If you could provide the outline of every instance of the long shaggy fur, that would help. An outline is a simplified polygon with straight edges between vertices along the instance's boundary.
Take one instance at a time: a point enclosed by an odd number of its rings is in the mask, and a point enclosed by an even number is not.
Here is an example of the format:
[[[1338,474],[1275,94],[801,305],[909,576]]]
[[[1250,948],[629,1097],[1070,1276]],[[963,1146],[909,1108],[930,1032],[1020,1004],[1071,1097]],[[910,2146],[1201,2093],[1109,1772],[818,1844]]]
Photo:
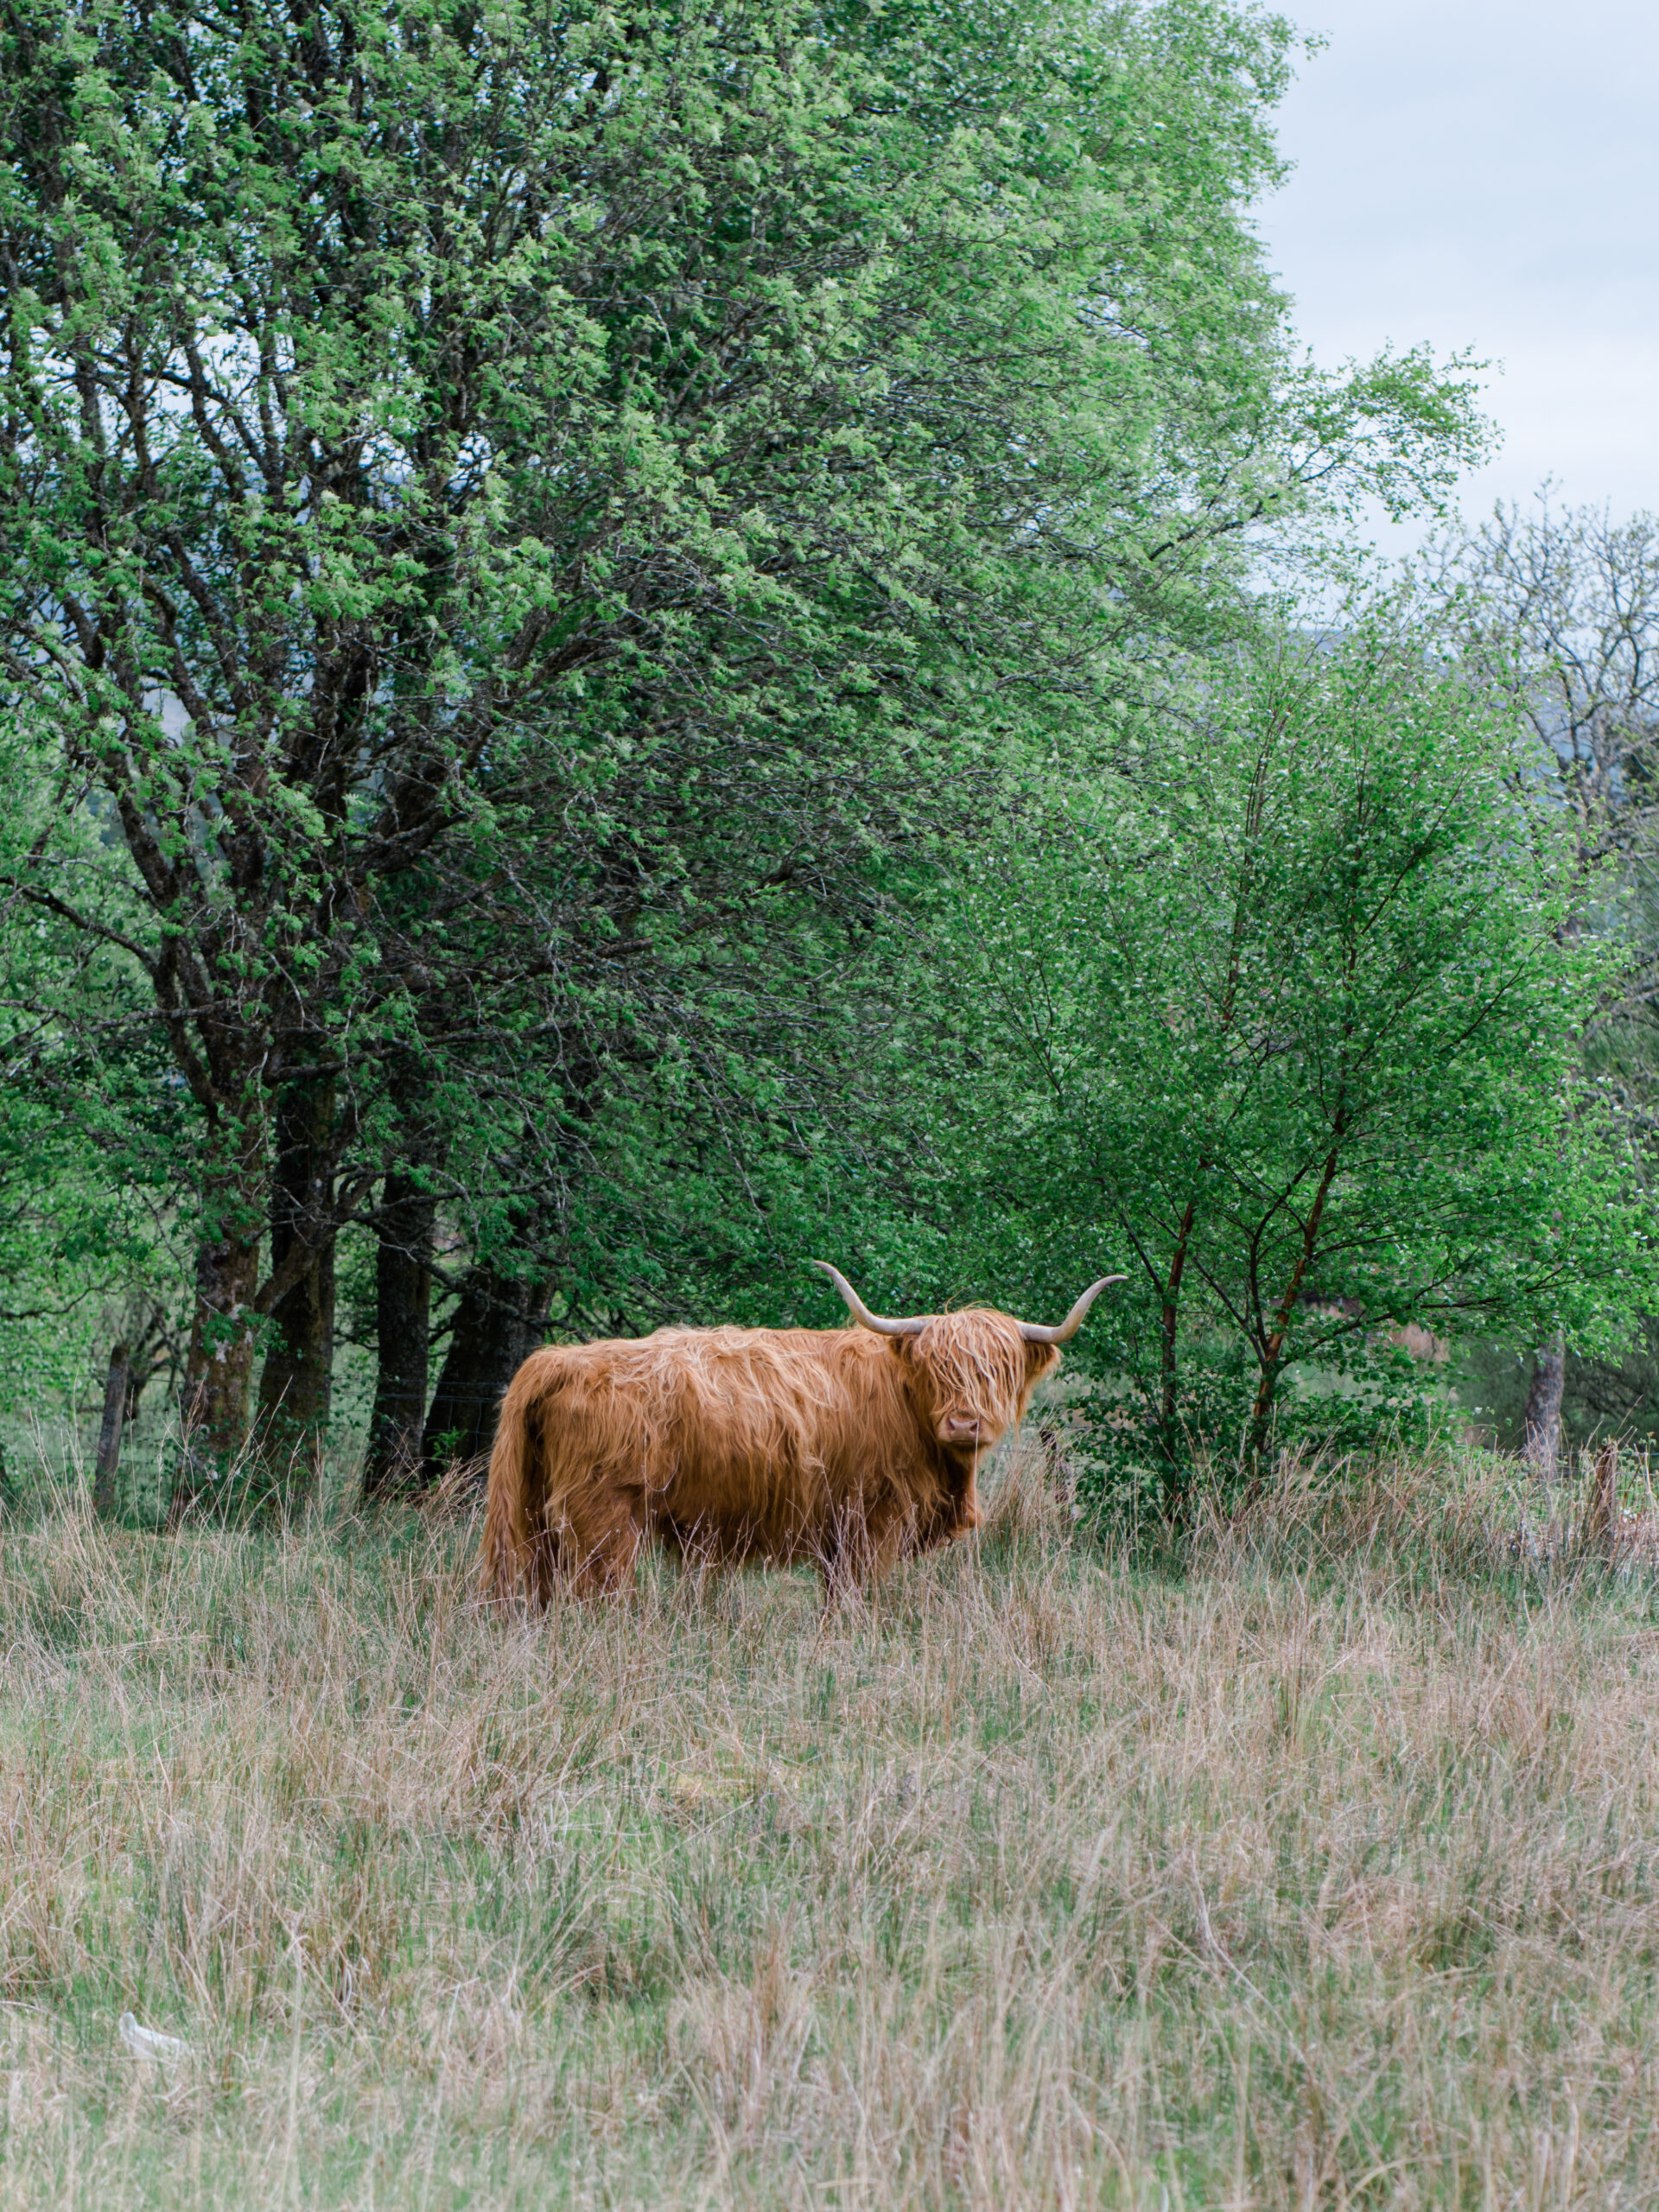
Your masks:
[[[712,1560],[814,1561],[831,1588],[958,1535],[977,1524],[976,1461],[1020,1420],[1034,1382],[1059,1363],[1056,1350],[1024,1343],[1017,1320],[987,1308],[935,1316],[917,1336],[893,1339],[863,1331],[664,1330],[645,1338],[538,1350],[520,1368],[503,1402],[489,1472],[482,1563],[484,1586],[504,1599],[521,1591],[544,1604],[557,1583],[584,1590],[616,1587],[649,1540]]]

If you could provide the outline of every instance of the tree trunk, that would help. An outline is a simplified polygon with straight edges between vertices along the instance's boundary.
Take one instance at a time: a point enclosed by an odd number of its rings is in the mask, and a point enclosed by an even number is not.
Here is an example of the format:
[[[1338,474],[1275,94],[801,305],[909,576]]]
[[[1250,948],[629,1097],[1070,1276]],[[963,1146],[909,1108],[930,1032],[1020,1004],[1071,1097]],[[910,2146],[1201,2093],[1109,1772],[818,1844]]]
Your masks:
[[[1332,1129],[1331,1144],[1310,1211],[1302,1230],[1301,1243],[1287,1284],[1265,1336],[1256,1346],[1260,1375],[1246,1443],[1245,1463],[1250,1471],[1243,1503],[1249,1507],[1259,1498],[1266,1480],[1264,1458],[1278,1380],[1282,1370],[1284,1349],[1300,1296],[1316,1259],[1324,1211],[1338,1168],[1350,1122],[1344,1092],[1338,1094]]]
[[[1542,1479],[1552,1482],[1557,1477],[1565,1374],[1565,1338],[1558,1336],[1552,1344],[1539,1348],[1535,1355],[1523,1421],[1523,1456]]]
[[[423,1485],[423,1427],[429,1382],[432,1259],[436,1199],[406,1173],[394,1171],[385,1176],[379,1220],[376,1280],[378,1374],[362,1488],[365,1501],[418,1489]]]
[[[1163,1461],[1162,1491],[1165,1512],[1173,1523],[1181,1518],[1189,1472],[1184,1464],[1179,1430],[1178,1360],[1179,1302],[1183,1276],[1196,1216],[1197,1200],[1189,1200],[1183,1215],[1163,1299],[1161,1321],[1161,1376],[1159,1438]]]
[[[321,1477],[330,1410],[334,1329],[336,1231],[333,1216],[335,1119],[334,1084],[326,1079],[293,1085],[282,1095],[277,1111],[277,1160],[271,1198],[271,1271],[275,1278],[301,1262],[297,1277],[270,1305],[272,1333],[261,1376],[258,1413],[259,1451],[274,1494],[286,1516],[301,1511]]]
[[[130,1357],[127,1344],[118,1341],[111,1351],[96,1461],[92,1500],[94,1512],[99,1519],[113,1519],[116,1510],[116,1480],[118,1468],[130,1381]]]
[[[437,1484],[453,1465],[481,1460],[492,1446],[500,1400],[523,1358],[542,1341],[552,1286],[548,1277],[528,1281],[505,1278],[482,1264],[470,1269],[463,1285],[448,1352],[425,1427],[423,1471],[427,1484]]]
[[[130,1430],[137,1418],[143,1395],[151,1380],[164,1369],[171,1370],[175,1363],[165,1313],[157,1301],[150,1300],[147,1314],[142,1309],[136,1318],[139,1325],[136,1333],[129,1334],[129,1355],[124,1427]]]
[[[182,1451],[169,1502],[167,1523],[173,1528],[226,1479],[245,1444],[255,1344],[255,1308],[263,1221],[264,1182],[261,1134],[251,1116],[240,1135],[233,1158],[211,1173],[204,1194],[202,1236],[196,1253],[193,1316],[181,1407]]]

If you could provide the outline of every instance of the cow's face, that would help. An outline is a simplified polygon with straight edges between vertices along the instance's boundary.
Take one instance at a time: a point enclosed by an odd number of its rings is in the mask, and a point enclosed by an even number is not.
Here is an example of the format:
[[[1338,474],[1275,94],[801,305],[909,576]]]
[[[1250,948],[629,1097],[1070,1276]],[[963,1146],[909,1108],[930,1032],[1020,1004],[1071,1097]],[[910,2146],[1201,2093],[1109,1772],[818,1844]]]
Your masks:
[[[994,1447],[1021,1416],[1035,1382],[1058,1365],[1060,1354],[1053,1346],[1027,1344],[1015,1319],[990,1310],[971,1309],[932,1317],[918,1334],[893,1340],[894,1353],[904,1363],[918,1414],[941,1446],[973,1462]]]

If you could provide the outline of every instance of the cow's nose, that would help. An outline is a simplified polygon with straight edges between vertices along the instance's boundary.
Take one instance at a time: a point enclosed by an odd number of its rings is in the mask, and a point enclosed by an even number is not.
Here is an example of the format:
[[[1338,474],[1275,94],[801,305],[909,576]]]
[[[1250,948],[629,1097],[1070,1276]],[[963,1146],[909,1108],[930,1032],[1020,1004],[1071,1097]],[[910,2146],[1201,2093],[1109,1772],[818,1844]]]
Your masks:
[[[959,1417],[947,1417],[943,1427],[945,1440],[951,1441],[972,1441],[979,1433],[979,1424],[976,1420]]]

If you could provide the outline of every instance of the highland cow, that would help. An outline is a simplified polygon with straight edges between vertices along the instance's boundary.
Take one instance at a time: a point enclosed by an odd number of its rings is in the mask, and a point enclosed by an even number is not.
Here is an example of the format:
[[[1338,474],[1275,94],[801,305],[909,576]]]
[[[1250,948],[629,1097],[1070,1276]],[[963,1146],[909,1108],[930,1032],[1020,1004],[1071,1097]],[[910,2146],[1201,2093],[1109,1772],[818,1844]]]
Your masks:
[[[664,1329],[644,1338],[538,1350],[522,1364],[504,1399],[489,1471],[482,1564],[485,1588],[503,1598],[522,1591],[543,1605],[560,1583],[580,1592],[616,1588],[648,1540],[708,1561],[812,1562],[823,1575],[827,1597],[902,1558],[948,1541],[978,1525],[976,1480],[980,1459],[1020,1421],[1035,1382],[1052,1371],[1109,1276],[1090,1286],[1059,1325],[1043,1328],[987,1307],[895,1319],[871,1313],[838,1270],[815,1262],[834,1282],[858,1325],[836,1330]]]

